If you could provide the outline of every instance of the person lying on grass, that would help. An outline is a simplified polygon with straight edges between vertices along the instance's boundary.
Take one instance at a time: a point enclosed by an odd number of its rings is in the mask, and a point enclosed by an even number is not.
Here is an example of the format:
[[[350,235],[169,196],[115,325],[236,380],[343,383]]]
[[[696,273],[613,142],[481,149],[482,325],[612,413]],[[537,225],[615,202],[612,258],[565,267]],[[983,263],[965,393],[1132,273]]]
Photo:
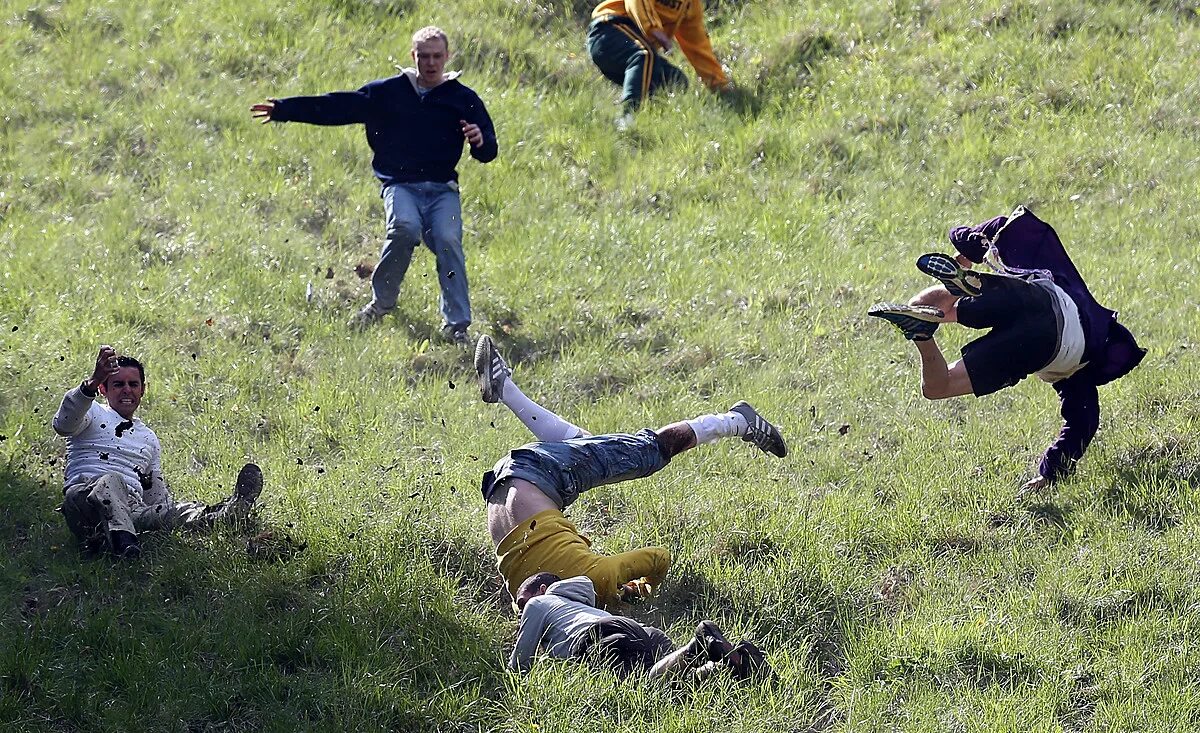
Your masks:
[[[514,599],[520,582],[538,572],[550,572],[561,577],[587,575],[593,582],[602,605],[651,594],[670,568],[670,553],[662,547],[646,547],[609,557],[590,550],[590,542],[562,513],[580,494],[598,486],[649,476],[665,467],[673,457],[694,447],[728,437],[738,437],[782,459],[788,452],[780,431],[746,402],[739,402],[722,414],[709,414],[654,430],[644,429],[634,434],[593,435],[530,400],[511,380],[511,370],[488,335],[478,339],[474,358],[484,402],[505,404],[539,440],[508,452],[483,478],[482,493],[487,506],[488,528],[495,545],[499,569]]]
[[[54,430],[67,439],[64,497],[60,510],[70,531],[92,552],[106,547],[119,558],[134,559],[141,555],[138,533],[152,530],[210,526],[215,522],[245,519],[261,492],[263,480],[260,468],[249,462],[238,473],[234,495],[211,507],[197,501],[175,502],[162,475],[160,443],[155,433],[134,415],[146,391],[144,366],[132,356],[118,356],[111,346],[103,345],[99,350],[92,375],[66,393],[52,422]],[[98,393],[105,397],[107,405],[94,401]]]
[[[736,679],[768,679],[773,673],[760,649],[749,640],[732,645],[713,621],[705,620],[698,625],[693,638],[677,649],[664,632],[626,617],[613,615],[596,607],[596,592],[592,580],[586,576],[561,579],[553,573],[541,572],[531,576],[521,584],[516,595],[516,604],[521,613],[517,639],[508,664],[510,670],[522,673],[529,671],[540,646],[549,657],[579,660],[624,676],[641,671],[651,678],[688,674],[703,678],[721,669],[728,669]]]
[[[1023,487],[1035,490],[1070,475],[1099,428],[1098,387],[1127,374],[1140,363],[1146,353],[1111,311],[1096,302],[1052,227],[1024,207],[1017,207],[1010,216],[1000,216],[972,227],[956,226],[948,237],[959,253],[954,257],[936,252],[919,257],[916,267],[942,283],[922,291],[905,305],[879,303],[867,313],[895,324],[915,345],[921,360],[922,392],[927,399],[940,399],[969,394],[983,396],[1013,385],[1031,373],[1052,384],[1059,396],[1063,424],[1057,439],[1045,450],[1036,476]],[[933,338],[939,324],[957,322],[970,328],[992,330],[962,347],[962,358],[949,365]],[[980,273],[968,269],[974,264],[987,262],[995,273]]]

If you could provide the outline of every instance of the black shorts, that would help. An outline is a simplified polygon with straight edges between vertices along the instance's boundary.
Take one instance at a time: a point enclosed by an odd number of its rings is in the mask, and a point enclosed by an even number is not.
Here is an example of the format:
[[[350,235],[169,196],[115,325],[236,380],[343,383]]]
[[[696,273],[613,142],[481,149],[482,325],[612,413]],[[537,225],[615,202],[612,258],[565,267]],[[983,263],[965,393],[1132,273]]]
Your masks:
[[[983,282],[982,293],[978,296],[961,298],[957,305],[958,321],[963,326],[978,329],[991,329],[987,334],[966,344],[962,349],[962,359],[976,396],[983,396],[1012,385],[1043,368],[1054,359],[1059,348],[1060,329],[1052,295],[1043,287],[1017,278],[980,273]]]

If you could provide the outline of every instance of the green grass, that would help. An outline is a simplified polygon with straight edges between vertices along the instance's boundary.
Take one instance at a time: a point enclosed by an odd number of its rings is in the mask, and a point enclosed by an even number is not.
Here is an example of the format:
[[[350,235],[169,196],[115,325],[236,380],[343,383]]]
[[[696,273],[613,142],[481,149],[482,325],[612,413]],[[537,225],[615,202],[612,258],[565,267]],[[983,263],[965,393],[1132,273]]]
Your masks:
[[[0,3],[0,368],[0,727],[7,730],[773,731],[1194,731],[1200,724],[1200,570],[1200,407],[1198,262],[1197,2],[712,1],[707,15],[717,51],[750,99],[738,110],[696,89],[650,104],[629,134],[615,133],[615,91],[595,73],[582,45],[589,2],[361,0],[258,2]],[[247,107],[265,98],[357,87],[407,61],[407,36],[428,22],[447,29],[466,81],[486,100],[500,134],[499,160],[460,165],[476,331],[491,333],[512,357],[523,389],[594,432],[653,427],[746,398],[784,425],[795,455],[776,463],[735,442],[688,453],[656,478],[588,493],[570,513],[605,551],[664,543],[677,557],[663,597],[633,613],[680,638],[703,616],[760,641],[783,678],[778,688],[626,684],[570,665],[541,664],[524,680],[503,671],[516,624],[501,594],[476,488],[481,470],[528,435],[507,411],[478,401],[468,355],[437,341],[436,282],[429,253],[416,256],[396,317],[360,336],[343,325],[369,292],[354,266],[375,261],[383,217],[361,129],[252,124]],[[1102,429],[1075,478],[1040,497],[1016,491],[1060,423],[1053,391],[1033,380],[984,400],[922,401],[911,348],[864,310],[924,286],[911,262],[943,241],[950,224],[979,222],[1024,201],[1056,227],[1091,286],[1151,350],[1141,369],[1102,390]],[[264,547],[233,531],[162,538],[136,566],[81,558],[58,515],[63,447],[47,425],[63,391],[84,377],[101,341],[142,357],[150,370],[143,416],[163,438],[165,470],[179,497],[220,498],[245,459],[265,467]],[[955,350],[969,335],[946,328],[942,346]]]

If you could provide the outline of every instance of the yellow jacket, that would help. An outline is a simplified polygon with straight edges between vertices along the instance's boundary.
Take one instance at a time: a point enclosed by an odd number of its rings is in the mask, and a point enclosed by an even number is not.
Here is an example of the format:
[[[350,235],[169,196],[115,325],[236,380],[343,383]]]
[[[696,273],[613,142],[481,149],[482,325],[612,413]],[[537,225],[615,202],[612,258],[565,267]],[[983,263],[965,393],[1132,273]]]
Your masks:
[[[706,85],[713,90],[726,88],[730,83],[715,55],[704,25],[703,0],[604,0],[593,10],[592,19],[599,19],[614,16],[623,16],[632,19],[645,37],[653,43],[652,31],[660,31],[675,39],[684,55]]]
[[[598,554],[590,549],[591,542],[559,510],[546,510],[517,525],[500,543],[496,551],[499,569],[511,595],[515,596],[518,588],[523,581],[538,572],[551,572],[563,579],[586,574],[594,583],[598,603],[611,605],[621,601],[621,586],[628,581],[642,579],[655,589],[670,569],[671,555],[665,548],[647,547],[609,556]]]

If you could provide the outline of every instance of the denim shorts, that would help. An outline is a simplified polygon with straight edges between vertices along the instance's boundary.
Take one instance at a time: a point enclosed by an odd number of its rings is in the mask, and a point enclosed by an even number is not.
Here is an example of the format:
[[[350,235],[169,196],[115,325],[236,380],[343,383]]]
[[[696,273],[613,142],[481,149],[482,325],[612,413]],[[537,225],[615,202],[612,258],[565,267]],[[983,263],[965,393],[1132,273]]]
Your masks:
[[[523,479],[535,485],[561,508],[565,508],[574,502],[580,494],[598,486],[649,476],[666,466],[670,459],[663,454],[656,432],[643,428],[635,434],[614,434],[574,438],[559,442],[535,442],[515,449],[496,463],[493,469],[485,474],[481,488],[485,501],[508,479]]]

